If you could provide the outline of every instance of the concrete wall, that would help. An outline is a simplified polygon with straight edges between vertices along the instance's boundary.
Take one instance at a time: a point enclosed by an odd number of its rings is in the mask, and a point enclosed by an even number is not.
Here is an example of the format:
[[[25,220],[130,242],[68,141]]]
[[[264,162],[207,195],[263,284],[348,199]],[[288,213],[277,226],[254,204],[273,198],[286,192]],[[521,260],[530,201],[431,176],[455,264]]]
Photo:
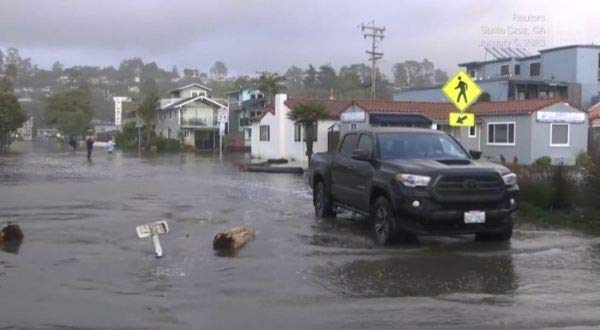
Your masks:
[[[531,158],[533,162],[538,158],[544,156],[550,156],[556,164],[562,162],[568,165],[574,165],[576,160],[577,156],[580,152],[587,151],[588,141],[588,124],[587,115],[584,123],[568,123],[569,127],[569,147],[550,146],[551,123],[539,122],[538,123],[535,112],[530,118],[531,129],[536,133],[531,135]],[[564,112],[580,112],[564,103],[558,103],[539,111]]]

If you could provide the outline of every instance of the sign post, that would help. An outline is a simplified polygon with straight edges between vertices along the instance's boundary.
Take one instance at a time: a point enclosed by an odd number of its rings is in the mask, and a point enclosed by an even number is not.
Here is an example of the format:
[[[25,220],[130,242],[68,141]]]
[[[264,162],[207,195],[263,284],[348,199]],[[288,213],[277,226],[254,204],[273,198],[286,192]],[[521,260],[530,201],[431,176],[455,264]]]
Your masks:
[[[138,154],[141,154],[141,128],[144,127],[144,123],[142,119],[138,118],[137,118],[136,122],[136,126],[138,129]]]
[[[229,113],[228,108],[224,107],[220,108],[218,112],[219,134],[219,139],[220,157],[222,157],[223,147],[223,136],[225,133],[225,128],[226,124],[228,121],[228,117]]]
[[[478,86],[464,70],[458,70],[452,78],[450,78],[442,88],[443,93],[455,107],[458,111],[449,114],[449,125],[455,127],[470,127],[475,125],[475,118],[474,114],[464,112],[474,103],[475,103],[482,92],[481,88]]]

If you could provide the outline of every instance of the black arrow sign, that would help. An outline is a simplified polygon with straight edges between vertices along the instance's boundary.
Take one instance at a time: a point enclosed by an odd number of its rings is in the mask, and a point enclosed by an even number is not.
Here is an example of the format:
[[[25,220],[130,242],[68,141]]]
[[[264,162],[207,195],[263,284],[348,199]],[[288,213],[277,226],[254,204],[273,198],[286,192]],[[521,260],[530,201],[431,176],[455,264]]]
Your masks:
[[[457,120],[458,125],[459,124],[463,124],[464,122],[468,117],[469,116],[465,115],[463,116],[459,116]]]

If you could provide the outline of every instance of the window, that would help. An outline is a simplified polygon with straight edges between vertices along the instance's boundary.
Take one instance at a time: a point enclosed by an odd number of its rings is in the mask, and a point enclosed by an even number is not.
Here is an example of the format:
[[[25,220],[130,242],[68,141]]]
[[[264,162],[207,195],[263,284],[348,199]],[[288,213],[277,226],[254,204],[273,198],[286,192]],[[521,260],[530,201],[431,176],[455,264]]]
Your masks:
[[[476,78],[476,71],[474,70],[469,70],[469,76],[472,78]]]
[[[270,126],[268,125],[261,125],[260,128],[260,141],[270,141]]]
[[[357,124],[355,123],[351,123],[350,126],[350,130],[356,130],[357,128]]]
[[[195,97],[199,96],[199,93],[197,92],[191,92],[191,97]]]
[[[363,134],[360,137],[358,144],[358,145],[356,148],[356,149],[361,150],[366,150],[370,153],[372,152],[373,144],[372,139],[370,136]]]
[[[302,141],[302,125],[297,123],[294,126],[294,141],[297,142]]]
[[[468,137],[472,138],[476,138],[477,134],[476,136],[476,126],[471,126],[470,128],[469,126]]]
[[[569,147],[570,124],[562,124],[552,123],[550,127],[550,135],[551,137],[550,146],[555,147]]]
[[[251,134],[252,130],[248,128],[247,128],[245,129],[244,130],[245,140],[251,140]]]
[[[169,112],[169,119],[173,118],[172,117],[172,111],[171,110],[167,111]]]
[[[509,75],[509,65],[502,65],[501,68],[501,74],[502,76],[506,76]]]
[[[379,152],[382,159],[414,159],[423,158],[434,159],[447,158],[468,159],[469,157],[463,148],[452,138],[449,135],[435,132],[413,133],[400,132],[398,133],[382,133],[378,134],[378,138]]]
[[[342,144],[340,148],[340,154],[347,156],[351,156],[351,155],[354,150],[357,143],[358,138],[358,134],[350,134],[346,135]]]
[[[536,76],[540,76],[540,64],[539,62],[537,63],[531,63],[530,66],[530,76],[532,77]]]
[[[520,75],[520,64],[515,64],[514,69],[514,75]]]
[[[513,122],[511,123],[488,123],[488,145],[515,145],[515,123]]]

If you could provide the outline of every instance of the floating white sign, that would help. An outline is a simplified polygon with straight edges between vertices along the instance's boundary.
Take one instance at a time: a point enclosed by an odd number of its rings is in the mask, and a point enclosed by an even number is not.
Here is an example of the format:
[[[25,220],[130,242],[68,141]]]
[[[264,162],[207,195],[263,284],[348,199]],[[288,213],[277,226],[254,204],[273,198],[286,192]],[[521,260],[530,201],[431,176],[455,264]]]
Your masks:
[[[537,121],[541,122],[556,123],[584,123],[586,117],[585,113],[579,112],[558,112],[542,111],[538,111],[536,114]]]
[[[153,243],[154,243],[155,251],[157,257],[161,257],[163,255],[163,251],[158,237],[159,234],[164,234],[170,232],[166,221],[159,221],[156,222],[140,225],[136,227],[136,231],[139,238],[143,238],[152,237]]]
[[[343,123],[360,122],[364,122],[365,120],[365,112],[363,111],[349,111],[341,114],[341,118],[340,118]]]

